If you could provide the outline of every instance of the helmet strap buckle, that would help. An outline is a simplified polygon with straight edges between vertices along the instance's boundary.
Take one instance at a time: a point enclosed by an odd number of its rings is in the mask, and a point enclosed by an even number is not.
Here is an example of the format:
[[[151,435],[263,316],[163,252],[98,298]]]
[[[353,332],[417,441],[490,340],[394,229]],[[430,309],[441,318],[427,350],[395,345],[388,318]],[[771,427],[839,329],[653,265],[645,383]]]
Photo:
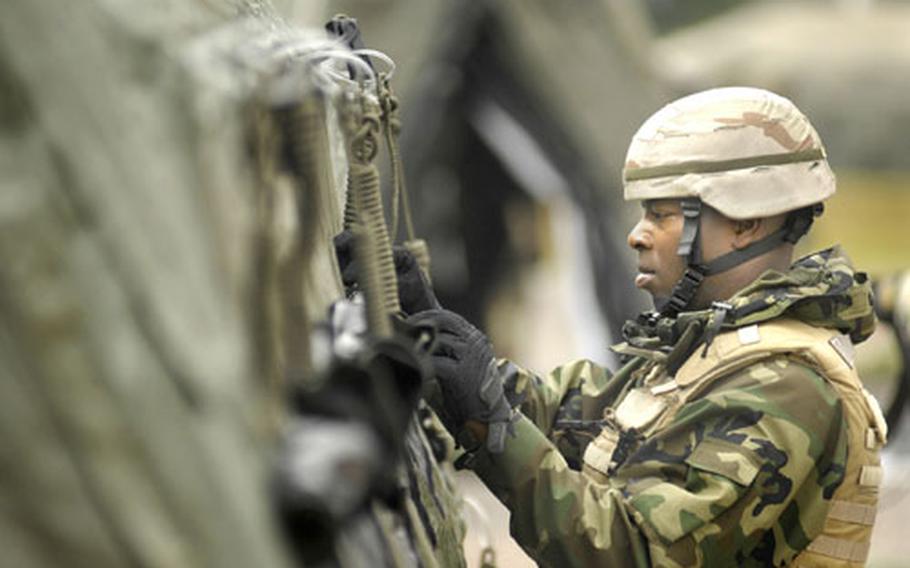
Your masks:
[[[703,266],[690,264],[674,287],[670,297],[661,309],[661,315],[668,317],[674,317],[686,308],[691,302],[705,277],[705,270]]]

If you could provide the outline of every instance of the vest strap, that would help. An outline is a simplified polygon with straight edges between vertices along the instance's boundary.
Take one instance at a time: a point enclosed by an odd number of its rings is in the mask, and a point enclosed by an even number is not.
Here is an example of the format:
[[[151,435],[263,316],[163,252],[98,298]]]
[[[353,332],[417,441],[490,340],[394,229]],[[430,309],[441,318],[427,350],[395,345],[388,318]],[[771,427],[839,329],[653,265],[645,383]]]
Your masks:
[[[828,514],[828,518],[850,523],[871,526],[873,525],[876,517],[877,510],[877,506],[864,504],[841,500],[833,500]]]
[[[810,543],[806,550],[837,559],[863,563],[866,561],[870,548],[870,544],[865,542],[858,542],[831,537],[824,535],[820,535]]]
[[[879,445],[879,440],[880,436],[875,428],[870,427],[866,429],[865,441],[866,449],[871,450],[878,449]]]

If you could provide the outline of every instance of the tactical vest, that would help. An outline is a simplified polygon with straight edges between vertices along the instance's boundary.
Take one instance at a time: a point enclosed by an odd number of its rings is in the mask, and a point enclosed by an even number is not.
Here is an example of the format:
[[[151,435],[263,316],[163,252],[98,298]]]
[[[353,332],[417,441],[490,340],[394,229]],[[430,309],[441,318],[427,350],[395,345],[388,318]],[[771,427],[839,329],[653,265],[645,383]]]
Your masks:
[[[854,367],[852,344],[848,337],[830,329],[815,327],[792,319],[779,319],[719,334],[702,357],[702,348],[688,358],[672,379],[661,365],[653,366],[643,382],[646,386],[631,389],[615,408],[606,408],[604,415],[606,427],[586,448],[583,459],[583,470],[594,478],[604,481],[625,457],[626,433],[633,430],[647,438],[667,427],[685,404],[697,398],[717,380],[772,356],[785,355],[813,368],[833,386],[842,401],[847,430],[848,455],[844,480],[833,496],[822,532],[794,559],[792,566],[856,567],[864,565],[869,549],[882,473],[879,451],[886,441],[887,427],[877,402],[863,387]]]

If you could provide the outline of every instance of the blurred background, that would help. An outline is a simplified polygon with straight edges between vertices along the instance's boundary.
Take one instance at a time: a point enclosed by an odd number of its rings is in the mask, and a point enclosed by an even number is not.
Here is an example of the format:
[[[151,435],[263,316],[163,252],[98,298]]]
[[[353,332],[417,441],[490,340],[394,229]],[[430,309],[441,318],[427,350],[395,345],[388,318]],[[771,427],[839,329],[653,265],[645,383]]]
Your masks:
[[[244,58],[253,41],[237,19],[253,19],[264,36],[289,23],[325,41],[323,24],[337,12],[356,17],[366,46],[388,53],[397,65],[392,84],[400,100],[401,152],[417,235],[429,241],[433,282],[441,301],[491,334],[496,352],[540,373],[581,356],[608,365],[622,323],[650,305],[632,285],[634,260],[625,239],[640,210],[622,201],[621,168],[629,139],[645,118],[678,96],[716,86],[747,85],[767,88],[790,98],[809,116],[826,145],[839,187],[800,252],[842,243],[857,265],[879,282],[883,325],[859,350],[861,373],[888,413],[893,432],[885,453],[885,481],[869,564],[878,568],[906,566],[910,548],[902,522],[910,513],[910,428],[904,408],[910,395],[910,154],[905,132],[910,131],[910,0],[571,0],[94,0],[57,6],[28,0],[7,0],[0,12],[0,533],[5,565],[281,566],[290,564],[263,489],[269,482],[287,381],[312,374],[311,332],[344,291],[330,240],[341,224],[339,202],[296,193],[292,177],[268,161],[279,152],[261,132],[263,71]],[[457,481],[466,494],[467,563],[480,566],[481,550],[492,544],[500,567],[533,565],[508,536],[508,513],[471,474],[460,473]],[[329,104],[327,143],[323,189],[338,199],[344,184],[344,143]],[[364,566],[375,565],[369,530],[334,544]],[[377,513],[385,539],[404,535],[401,518]],[[457,551],[457,524],[438,506],[440,519]],[[420,466],[437,463],[422,445]]]
[[[802,253],[841,242],[859,268],[880,279],[910,267],[910,238],[905,227],[910,214],[910,106],[906,98],[910,65],[910,2],[862,0],[773,1],[719,0],[580,1],[556,3],[543,0],[364,0],[327,2],[320,8],[297,11],[300,19],[342,11],[359,18],[367,43],[390,54],[399,65],[396,83],[403,109],[403,157],[420,233],[431,245],[434,281],[442,302],[490,332],[498,353],[540,372],[579,356],[610,364],[607,348],[624,319],[646,306],[646,299],[630,286],[631,265],[624,238],[638,211],[621,203],[620,169],[628,141],[641,122],[665,102],[691,92],[717,86],[744,85],[763,87],[789,97],[808,115],[822,137],[838,179],[838,192],[802,247]],[[905,418],[892,432],[886,455],[886,480],[869,566],[905,566],[910,550],[901,522],[910,512],[910,437]],[[892,328],[886,324],[859,349],[864,378],[887,409],[897,396],[902,369],[900,347]],[[506,514],[470,475],[461,480],[482,509],[487,521],[504,565],[518,565],[523,554],[505,541]],[[477,562],[478,553],[468,553],[468,562]],[[474,530],[472,539],[488,539]]]

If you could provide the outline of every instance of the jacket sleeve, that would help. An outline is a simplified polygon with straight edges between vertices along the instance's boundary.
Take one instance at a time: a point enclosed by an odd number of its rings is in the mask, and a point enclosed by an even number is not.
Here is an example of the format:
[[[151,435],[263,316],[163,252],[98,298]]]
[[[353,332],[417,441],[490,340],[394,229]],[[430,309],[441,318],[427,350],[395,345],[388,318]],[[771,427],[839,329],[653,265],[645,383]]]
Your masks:
[[[582,398],[598,398],[609,383],[611,375],[607,369],[589,360],[578,360],[559,367],[542,377],[507,360],[503,359],[498,362],[500,371],[503,377],[505,392],[512,406],[519,409],[539,430],[549,435],[557,418],[582,419]]]
[[[589,469],[574,471],[546,435],[529,420],[520,417],[502,455],[482,455],[474,469],[511,511],[511,534],[534,559],[544,566],[608,566],[779,565],[788,561],[820,531],[833,492],[842,480],[846,451],[845,430],[840,402],[830,386],[815,372],[796,364],[774,362],[752,366],[729,378],[711,392],[683,407],[670,426],[642,443],[612,476],[602,476]]]

